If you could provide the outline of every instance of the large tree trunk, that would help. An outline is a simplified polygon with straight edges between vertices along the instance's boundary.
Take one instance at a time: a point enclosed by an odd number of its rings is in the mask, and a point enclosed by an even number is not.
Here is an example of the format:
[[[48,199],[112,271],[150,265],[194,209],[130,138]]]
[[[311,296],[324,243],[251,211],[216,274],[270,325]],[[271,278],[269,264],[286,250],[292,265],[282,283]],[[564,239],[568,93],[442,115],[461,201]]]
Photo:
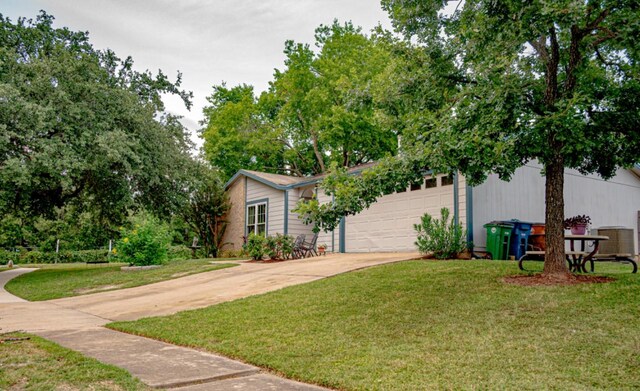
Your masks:
[[[565,259],[564,226],[564,199],[563,195],[564,181],[564,161],[558,150],[550,161],[546,162],[545,168],[546,174],[545,198],[546,202],[545,219],[545,234],[546,248],[543,275],[554,278],[560,278],[567,279],[570,275],[567,263]],[[550,146],[555,149],[558,146]]]

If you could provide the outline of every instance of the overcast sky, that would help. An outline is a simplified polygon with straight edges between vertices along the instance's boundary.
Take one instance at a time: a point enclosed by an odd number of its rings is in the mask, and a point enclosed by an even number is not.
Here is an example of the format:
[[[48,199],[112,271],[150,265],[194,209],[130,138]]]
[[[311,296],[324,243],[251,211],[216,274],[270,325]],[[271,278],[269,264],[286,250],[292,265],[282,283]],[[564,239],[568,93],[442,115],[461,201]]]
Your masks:
[[[391,27],[386,13],[382,11],[378,0],[116,0],[1,0],[0,12],[15,21],[19,16],[34,18],[41,8],[56,18],[55,27],[66,26],[73,30],[88,31],[93,46],[100,49],[111,48],[121,58],[132,55],[137,70],[148,69],[155,72],[160,69],[173,78],[178,70],[183,73],[183,88],[194,92],[194,105],[189,113],[179,99],[171,96],[165,100],[168,111],[185,117],[183,122],[194,134],[192,139],[200,145],[201,141],[195,136],[207,96],[211,94],[211,87],[224,81],[230,86],[242,83],[252,84],[258,92],[265,90],[272,77],[274,68],[283,69],[285,39],[312,44],[315,28],[320,24],[330,24],[335,17],[341,22],[350,20],[368,32],[380,22],[386,29]]]

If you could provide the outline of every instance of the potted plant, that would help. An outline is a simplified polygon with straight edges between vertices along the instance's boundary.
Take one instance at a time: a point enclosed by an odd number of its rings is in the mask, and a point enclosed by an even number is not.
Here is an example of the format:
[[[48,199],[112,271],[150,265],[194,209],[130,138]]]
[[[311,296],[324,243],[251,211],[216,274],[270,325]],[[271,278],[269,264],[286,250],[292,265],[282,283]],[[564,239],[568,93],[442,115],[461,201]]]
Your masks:
[[[591,222],[590,217],[586,215],[579,215],[568,218],[564,220],[564,229],[570,229],[572,234],[577,235],[582,235],[586,234],[587,227]]]
[[[326,255],[327,244],[319,244],[317,248],[318,250],[319,255]]]

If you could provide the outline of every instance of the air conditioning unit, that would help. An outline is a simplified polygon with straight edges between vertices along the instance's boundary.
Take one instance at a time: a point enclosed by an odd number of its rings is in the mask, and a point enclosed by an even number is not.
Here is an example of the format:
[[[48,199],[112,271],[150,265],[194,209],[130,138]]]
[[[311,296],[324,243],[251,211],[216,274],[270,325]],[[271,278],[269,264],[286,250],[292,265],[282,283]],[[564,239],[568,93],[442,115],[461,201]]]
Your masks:
[[[635,253],[634,248],[634,231],[632,228],[618,227],[600,227],[595,230],[597,235],[609,236],[609,240],[600,241],[599,254],[628,254],[632,255]]]

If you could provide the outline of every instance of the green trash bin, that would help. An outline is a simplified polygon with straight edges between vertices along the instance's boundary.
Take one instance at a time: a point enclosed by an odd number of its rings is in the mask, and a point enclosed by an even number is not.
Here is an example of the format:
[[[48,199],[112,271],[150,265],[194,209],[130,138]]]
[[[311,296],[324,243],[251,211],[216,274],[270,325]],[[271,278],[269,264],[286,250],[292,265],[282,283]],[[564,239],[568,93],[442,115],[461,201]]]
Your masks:
[[[508,257],[510,244],[510,240],[514,224],[500,221],[496,221],[483,225],[487,230],[487,242],[486,246],[488,253],[490,253],[493,260],[506,260]]]

